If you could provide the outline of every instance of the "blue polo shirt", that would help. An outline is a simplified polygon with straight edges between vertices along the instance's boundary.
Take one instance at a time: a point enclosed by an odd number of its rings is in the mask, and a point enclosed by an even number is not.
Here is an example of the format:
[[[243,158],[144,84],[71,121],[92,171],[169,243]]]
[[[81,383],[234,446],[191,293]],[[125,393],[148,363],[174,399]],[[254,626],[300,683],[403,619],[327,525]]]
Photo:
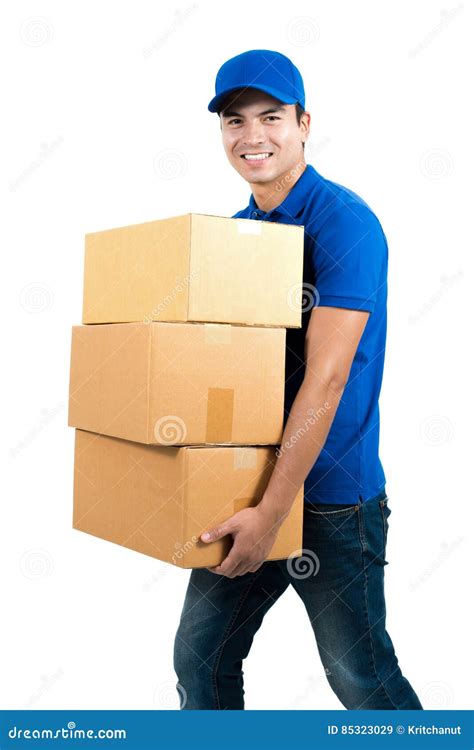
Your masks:
[[[325,444],[305,482],[305,503],[321,503],[342,504],[364,502],[385,488],[385,477],[379,454],[379,397],[382,380],[385,350],[387,319],[387,280],[388,246],[382,227],[370,207],[354,192],[321,176],[312,165],[307,165],[282,204],[267,212],[259,209],[252,194],[248,206],[231,217],[305,226],[304,252],[302,329],[287,329],[286,348],[285,424],[294,399],[303,380],[305,370],[304,343],[312,308],[316,306],[330,306],[369,311],[369,317],[354,358],[347,383]]]

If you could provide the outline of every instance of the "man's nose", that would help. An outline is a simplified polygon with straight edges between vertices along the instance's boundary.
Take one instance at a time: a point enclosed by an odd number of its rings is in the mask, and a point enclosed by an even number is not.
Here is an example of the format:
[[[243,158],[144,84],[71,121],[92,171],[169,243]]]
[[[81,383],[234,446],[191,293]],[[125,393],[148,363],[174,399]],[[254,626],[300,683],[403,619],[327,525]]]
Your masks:
[[[259,123],[252,124],[248,123],[245,128],[242,139],[243,144],[247,146],[252,146],[259,145],[265,141],[265,135],[263,125]]]

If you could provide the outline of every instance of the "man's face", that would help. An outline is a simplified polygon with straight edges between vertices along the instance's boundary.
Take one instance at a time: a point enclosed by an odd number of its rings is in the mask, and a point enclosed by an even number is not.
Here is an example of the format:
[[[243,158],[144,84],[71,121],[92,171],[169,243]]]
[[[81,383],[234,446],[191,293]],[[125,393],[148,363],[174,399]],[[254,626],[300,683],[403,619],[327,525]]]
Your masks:
[[[307,119],[303,116],[299,126],[296,118],[295,105],[286,105],[271,96],[254,89],[248,89],[230,96],[220,114],[223,144],[228,159],[231,164],[248,183],[263,183],[272,182],[295,167],[299,163],[304,162],[302,143],[306,139],[308,131]]]

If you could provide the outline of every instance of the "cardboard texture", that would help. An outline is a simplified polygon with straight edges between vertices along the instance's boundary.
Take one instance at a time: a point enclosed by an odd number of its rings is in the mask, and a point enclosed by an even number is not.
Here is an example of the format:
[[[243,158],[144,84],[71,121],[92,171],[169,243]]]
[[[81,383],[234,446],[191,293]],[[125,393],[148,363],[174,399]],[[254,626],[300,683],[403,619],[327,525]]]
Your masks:
[[[198,540],[202,532],[217,525],[241,509],[259,503],[271,475],[274,459],[274,449],[267,447],[174,447],[149,446],[76,429],[74,487],[74,528],[182,568],[208,567],[220,564],[231,548],[232,538],[228,536],[209,545]],[[284,559],[302,554],[303,492],[301,488],[289,514],[283,523],[267,559]]]
[[[193,213],[181,216],[87,234],[85,246],[83,324],[162,321],[175,322],[223,322],[250,326],[301,327],[304,227],[243,219],[234,219]]]
[[[152,322],[73,327],[70,378],[69,426],[147,444],[168,445],[209,444],[277,444],[282,440],[286,333],[284,329],[248,327],[217,324]]]

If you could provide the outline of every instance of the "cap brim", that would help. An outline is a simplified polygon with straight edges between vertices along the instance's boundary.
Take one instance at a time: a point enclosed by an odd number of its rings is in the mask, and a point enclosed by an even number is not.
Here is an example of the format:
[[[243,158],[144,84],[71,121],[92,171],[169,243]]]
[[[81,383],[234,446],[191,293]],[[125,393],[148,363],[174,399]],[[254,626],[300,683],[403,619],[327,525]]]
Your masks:
[[[221,110],[222,106],[229,94],[240,89],[255,89],[264,92],[285,104],[296,104],[299,100],[294,97],[290,97],[282,92],[274,88],[265,86],[250,86],[247,84],[240,84],[242,85],[237,85],[230,88],[216,96],[208,103],[208,110],[211,112],[218,112]]]

